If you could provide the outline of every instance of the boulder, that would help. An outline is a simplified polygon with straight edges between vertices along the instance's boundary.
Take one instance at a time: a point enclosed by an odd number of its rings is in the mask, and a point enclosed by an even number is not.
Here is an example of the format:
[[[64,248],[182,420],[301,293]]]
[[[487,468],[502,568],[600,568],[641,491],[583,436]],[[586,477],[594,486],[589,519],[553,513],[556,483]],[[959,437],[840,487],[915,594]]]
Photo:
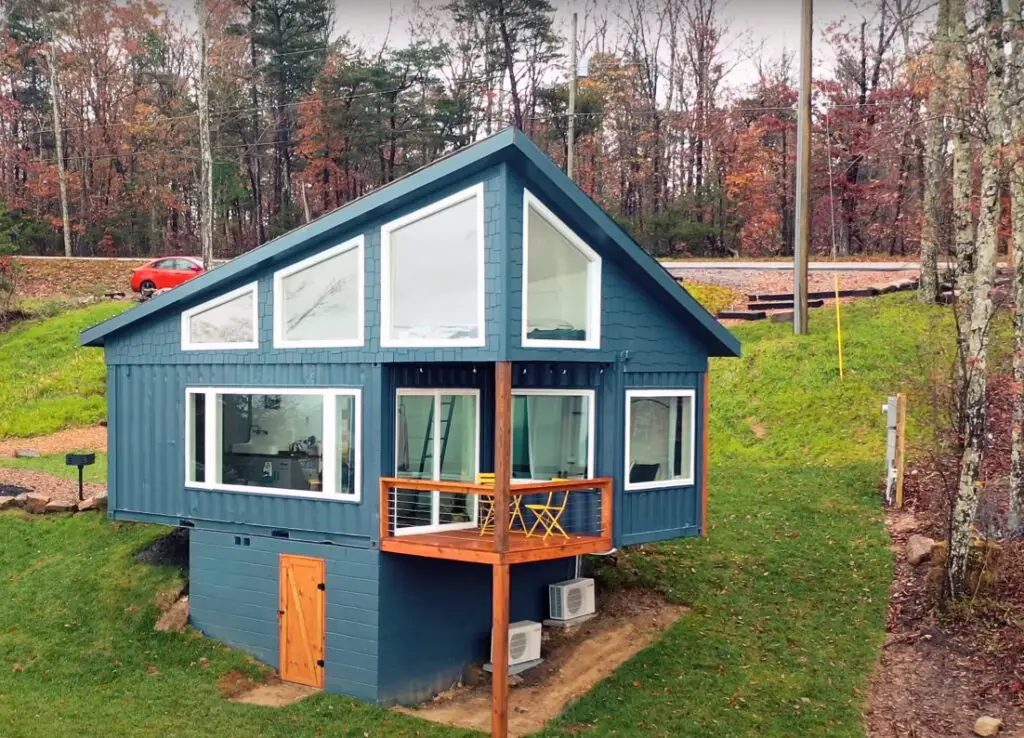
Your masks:
[[[973,730],[976,735],[985,737],[994,736],[1000,731],[1003,726],[1003,721],[999,719],[988,716],[984,716],[977,719],[975,724]]]
[[[34,492],[25,494],[24,504],[24,508],[27,512],[35,514],[42,514],[47,512],[46,508],[50,500],[48,496]]]
[[[17,495],[14,499],[14,506],[17,507],[24,508],[26,503],[27,497],[29,493],[24,493]]]
[[[102,491],[98,492],[92,497],[95,503],[96,509],[103,511],[106,511],[108,506],[108,493],[106,489]]]
[[[189,615],[190,611],[189,602],[189,598],[187,595],[180,598],[166,610],[156,623],[154,629],[159,632],[183,632],[189,621]]]
[[[0,497],[0,510],[3,510],[19,506],[18,500],[16,496],[6,496],[4,497]]]
[[[908,562],[913,566],[917,566],[930,558],[936,545],[936,541],[928,537],[916,534],[911,535],[906,545],[906,557]]]
[[[794,311],[779,311],[770,313],[769,318],[772,323],[790,323],[793,319]]]
[[[94,497],[89,497],[82,501],[77,504],[77,511],[82,512],[91,510],[95,510],[97,507],[96,501]]]
[[[44,512],[49,513],[71,512],[76,510],[76,502],[71,502],[60,500],[52,500],[47,502],[44,508]]]
[[[39,458],[41,454],[38,450],[31,448],[22,448],[15,450],[14,455],[17,458]]]

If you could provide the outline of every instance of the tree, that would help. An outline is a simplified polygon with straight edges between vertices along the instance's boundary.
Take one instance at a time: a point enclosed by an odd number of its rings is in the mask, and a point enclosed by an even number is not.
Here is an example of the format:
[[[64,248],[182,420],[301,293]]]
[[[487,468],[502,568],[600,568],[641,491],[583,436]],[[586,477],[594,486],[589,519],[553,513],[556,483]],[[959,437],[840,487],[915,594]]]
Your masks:
[[[943,207],[940,183],[944,178],[946,167],[946,153],[947,140],[945,132],[946,98],[946,73],[949,57],[949,0],[939,0],[936,34],[932,54],[932,71],[927,109],[929,117],[927,126],[924,174],[924,217],[921,239],[921,274],[919,296],[922,301],[934,303],[938,295],[938,254],[947,250],[940,248],[941,226]]]
[[[199,50],[198,113],[200,133],[200,236],[204,269],[209,270],[213,266],[213,161],[210,137],[209,92],[209,38],[210,14],[205,0],[196,0],[196,12],[199,28]]]
[[[1013,319],[1014,335],[1013,360],[1012,365],[1014,389],[1012,393],[1011,426],[1011,450],[1009,527],[1011,532],[1019,532],[1024,521],[1024,73],[1024,17],[1021,0],[1010,0],[1009,24],[1012,49],[1008,87],[1012,102],[1008,107],[1011,131],[1013,164],[1010,180],[1012,219],[1011,257],[1013,272],[1014,315]]]
[[[987,416],[987,354],[990,324],[994,313],[992,294],[996,272],[996,253],[1000,218],[1001,148],[1003,142],[1004,122],[1003,95],[1005,60],[1002,0],[987,0],[985,8],[985,50],[987,89],[985,109],[986,122],[982,156],[982,175],[979,202],[980,211],[974,253],[970,321],[962,346],[967,350],[962,362],[965,370],[961,419],[963,430],[963,444],[957,493],[952,514],[947,568],[948,590],[951,597],[958,598],[966,594],[967,570],[979,495],[979,482],[985,444]]]

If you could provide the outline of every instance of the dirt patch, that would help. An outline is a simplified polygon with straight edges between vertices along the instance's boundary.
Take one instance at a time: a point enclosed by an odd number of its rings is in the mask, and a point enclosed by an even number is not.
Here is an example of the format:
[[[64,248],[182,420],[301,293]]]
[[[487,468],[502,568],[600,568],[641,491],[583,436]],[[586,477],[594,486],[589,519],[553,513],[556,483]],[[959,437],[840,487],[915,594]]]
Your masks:
[[[32,470],[0,467],[0,485],[10,485],[24,488],[28,490],[48,497],[50,501],[74,505],[79,499],[78,484],[77,480],[71,480]],[[106,486],[87,482],[84,486],[84,497],[88,498],[106,492]]]
[[[77,297],[90,297],[113,291],[123,291],[130,294],[130,280],[132,272],[147,261],[125,261],[113,259],[51,258],[43,259],[35,258],[13,257],[18,267],[17,280],[18,295],[28,298]]]
[[[151,565],[161,565],[172,566],[187,569],[189,565],[189,528],[175,528],[171,533],[158,539],[135,555],[135,561]]]
[[[67,429],[50,435],[24,438],[14,438],[0,439],[0,456],[13,456],[18,449],[34,449],[42,455],[48,455],[65,453],[73,451],[107,451],[107,428],[103,426],[92,426],[94,427]]]
[[[217,681],[218,689],[232,702],[268,707],[281,708],[294,704],[320,692],[317,688],[276,680],[258,685],[252,678],[234,670]],[[231,694],[226,693],[233,690],[238,690]]]
[[[636,653],[649,645],[689,610],[685,607],[668,603],[656,593],[640,590],[625,590],[612,593],[599,602],[599,616],[573,629],[545,628],[542,650],[543,663],[513,679],[509,700],[509,735],[517,736],[536,732]],[[395,708],[401,711],[441,724],[487,731],[490,726],[490,677],[480,678],[483,670],[476,672],[477,686],[461,686],[440,695],[431,702],[415,708]]]

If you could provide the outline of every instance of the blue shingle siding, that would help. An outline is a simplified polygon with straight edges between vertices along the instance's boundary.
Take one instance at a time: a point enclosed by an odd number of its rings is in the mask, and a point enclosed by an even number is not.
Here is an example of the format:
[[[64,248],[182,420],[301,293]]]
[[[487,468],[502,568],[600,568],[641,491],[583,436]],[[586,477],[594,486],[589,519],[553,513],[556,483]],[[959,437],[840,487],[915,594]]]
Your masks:
[[[205,634],[249,653],[274,668],[279,668],[279,590],[281,553],[321,558],[326,561],[327,592],[325,678],[327,690],[371,701],[378,699],[379,552],[371,550],[332,545],[303,543],[260,536],[247,536],[248,546],[235,544],[235,535],[197,530],[190,536],[190,602],[192,624]]]
[[[492,617],[491,566],[382,554],[380,574],[381,608],[379,657],[380,701],[386,704],[413,704],[427,699],[458,681],[469,663],[488,661]],[[548,616],[547,584],[573,577],[575,559],[512,566],[510,578],[510,616],[512,622],[526,619],[538,621]]]

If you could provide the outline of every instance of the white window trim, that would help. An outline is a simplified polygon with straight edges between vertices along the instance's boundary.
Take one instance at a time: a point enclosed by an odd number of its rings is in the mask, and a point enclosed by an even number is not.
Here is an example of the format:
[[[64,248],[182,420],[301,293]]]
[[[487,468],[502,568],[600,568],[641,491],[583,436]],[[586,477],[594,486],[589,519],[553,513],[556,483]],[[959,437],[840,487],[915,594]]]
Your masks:
[[[470,396],[475,397],[476,416],[475,421],[477,431],[474,444],[475,477],[479,477],[480,459],[480,448],[482,432],[481,419],[480,390],[471,388],[398,388],[396,392],[395,415],[394,467],[396,476],[399,446],[398,441],[398,398],[405,396],[425,396],[434,398],[435,403],[439,403],[442,395]],[[473,521],[465,523],[433,524],[422,526],[411,526],[404,528],[396,528],[397,509],[392,507],[392,528],[395,536],[412,535],[445,531],[478,528],[479,495],[469,495],[472,508]],[[436,491],[432,493],[432,520],[439,519],[440,493]],[[434,425],[432,433],[434,440],[439,439],[440,423],[440,413],[434,412]],[[438,454],[432,453],[433,470],[431,475],[436,479],[439,475],[440,459]]]
[[[258,317],[259,303],[258,282],[253,282],[182,312],[181,317],[181,350],[218,350],[259,349],[259,321]],[[191,341],[190,321],[193,316],[219,306],[243,295],[251,291],[253,295],[252,305],[252,315],[254,340],[249,342],[217,342],[195,343]]]
[[[588,412],[588,448],[587,479],[595,479],[596,417],[596,391],[591,389],[576,389],[546,388],[544,389],[513,389],[512,394],[513,398],[517,396],[560,396],[583,397],[587,398],[589,403]],[[512,486],[519,484],[526,484],[551,480],[545,479],[515,479],[511,481]],[[510,448],[514,458],[514,449],[510,443]]]
[[[273,347],[282,349],[293,348],[329,348],[360,347],[364,346],[365,320],[365,236],[360,235],[280,270],[274,273],[273,290]],[[357,336],[349,339],[320,339],[290,340],[285,338],[285,329],[283,283],[284,279],[296,273],[356,248],[358,255],[357,296]]]
[[[696,391],[692,389],[633,389],[626,391],[625,424],[625,433],[624,482],[626,491],[633,491],[672,488],[679,488],[693,485],[695,480],[696,454]],[[645,397],[690,397],[690,456],[689,475],[681,479],[666,480],[638,483],[629,483],[630,462],[631,410],[631,399]]]
[[[479,183],[386,224],[381,227],[381,264],[380,345],[384,348],[446,347],[481,347],[486,345],[485,244],[484,219],[485,192],[483,183]],[[480,335],[475,338],[447,339],[396,339],[391,336],[391,233],[405,226],[472,198],[476,198],[477,240],[477,317]]]
[[[355,503],[361,502],[362,482],[362,427],[361,388],[189,387],[185,389],[186,409],[185,486],[190,489],[276,496]],[[320,395],[323,399],[323,491],[318,493],[271,487],[262,487],[216,483],[208,480],[219,478],[221,465],[220,442],[220,404],[215,397],[225,394],[302,395]],[[355,465],[352,494],[340,494],[333,492],[337,485],[337,397],[350,396],[354,398],[354,413],[355,425],[353,441]],[[205,445],[204,454],[205,482],[189,481],[192,443],[190,396],[194,394],[205,394]]]
[[[522,249],[523,259],[521,287],[522,306],[521,319],[521,346],[526,347],[549,348],[601,349],[601,285],[602,263],[601,257],[541,201],[524,187]],[[576,341],[557,339],[528,338],[528,288],[529,220],[532,207],[589,260],[587,271],[587,296],[588,300],[587,337],[585,341]]]

